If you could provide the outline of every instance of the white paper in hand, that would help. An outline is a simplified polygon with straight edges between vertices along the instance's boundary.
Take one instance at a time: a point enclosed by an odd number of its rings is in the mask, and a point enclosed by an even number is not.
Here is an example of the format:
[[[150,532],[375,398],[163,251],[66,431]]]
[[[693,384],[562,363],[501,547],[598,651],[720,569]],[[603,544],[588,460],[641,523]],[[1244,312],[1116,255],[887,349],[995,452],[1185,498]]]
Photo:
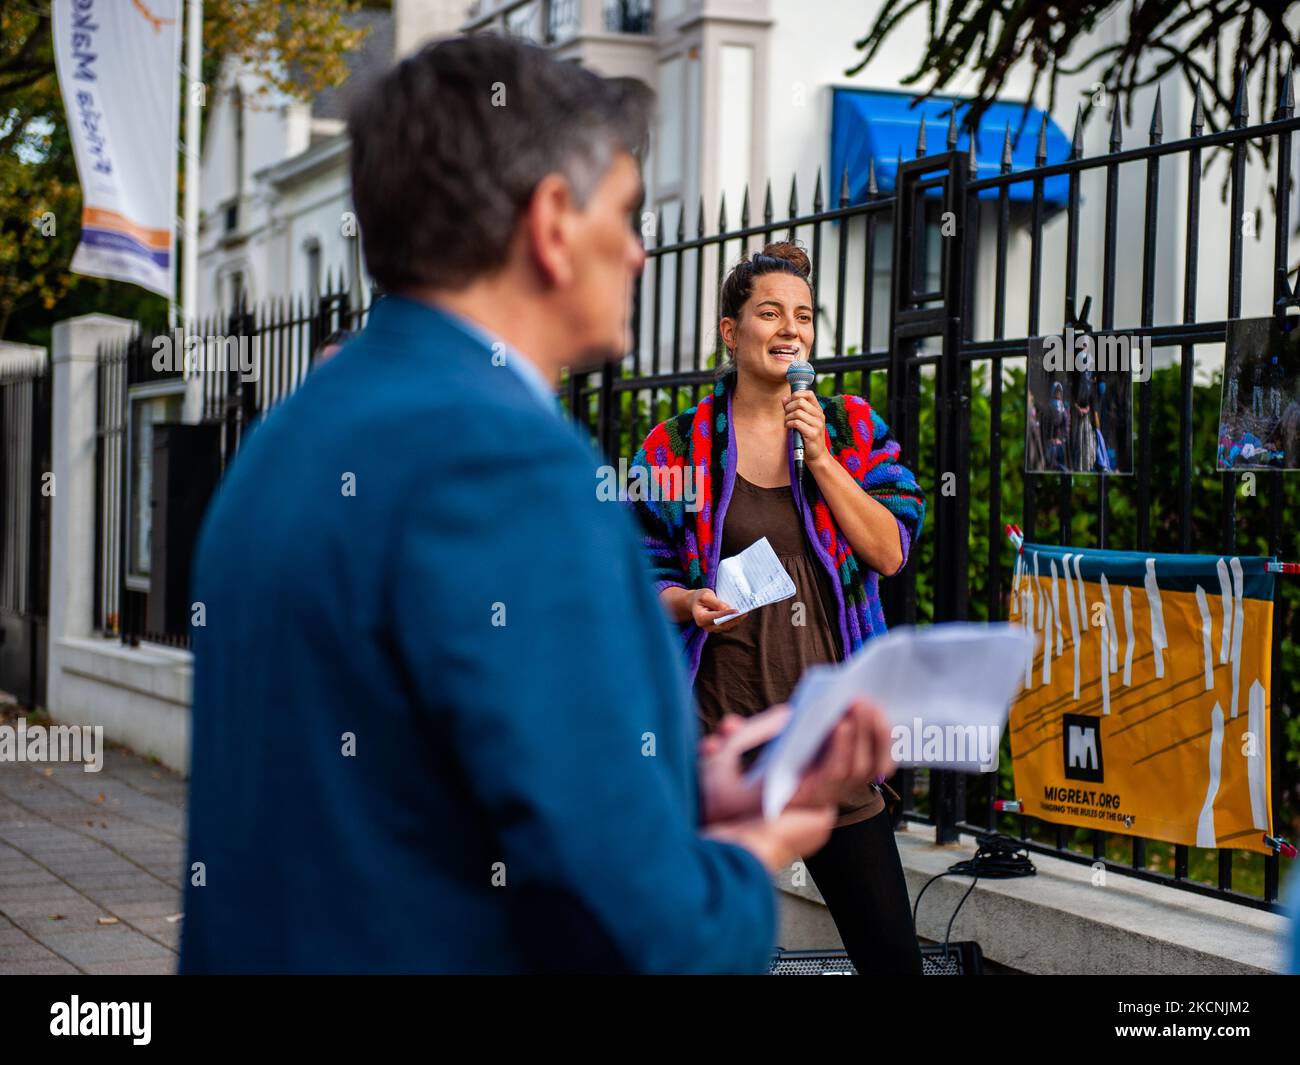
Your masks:
[[[751,770],[748,779],[764,778],[763,815],[773,818],[785,808],[831,731],[854,699],[862,697],[879,706],[888,720],[899,765],[979,771],[993,769],[1009,708],[1022,682],[1026,656],[1033,653],[1035,638],[1026,628],[1015,624],[950,623],[921,628],[902,628],[873,639],[843,664],[807,669],[791,699],[792,713],[786,728],[765,750]]]
[[[763,537],[740,553],[719,563],[715,592],[719,599],[734,608],[734,612],[714,621],[715,625],[734,618],[760,607],[792,597],[796,594],[796,588],[788,573],[775,554],[767,538]]]

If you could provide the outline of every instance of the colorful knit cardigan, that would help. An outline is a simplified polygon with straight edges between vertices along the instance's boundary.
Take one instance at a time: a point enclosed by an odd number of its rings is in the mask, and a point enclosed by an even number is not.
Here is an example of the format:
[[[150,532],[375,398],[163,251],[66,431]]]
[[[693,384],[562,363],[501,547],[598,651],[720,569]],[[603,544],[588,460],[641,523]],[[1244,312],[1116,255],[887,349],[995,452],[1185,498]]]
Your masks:
[[[665,587],[715,588],[724,519],[734,488],[737,446],[730,431],[734,375],[727,376],[698,405],[654,427],[635,457],[631,468],[645,467],[644,482],[651,486],[648,499],[633,499],[658,593]],[[866,400],[850,395],[818,398],[826,418],[826,447],[860,486],[894,515],[899,526],[904,566],[924,522],[925,498],[913,474],[898,463],[899,445]],[[805,473],[803,492],[795,482],[792,444],[787,450],[791,483],[809,539],[832,580],[838,602],[840,645],[848,655],[886,628],[878,592],[879,574],[860,563],[817,489],[812,473]],[[679,627],[693,684],[707,633],[690,621]],[[691,510],[680,490],[689,468],[695,468],[697,496]]]

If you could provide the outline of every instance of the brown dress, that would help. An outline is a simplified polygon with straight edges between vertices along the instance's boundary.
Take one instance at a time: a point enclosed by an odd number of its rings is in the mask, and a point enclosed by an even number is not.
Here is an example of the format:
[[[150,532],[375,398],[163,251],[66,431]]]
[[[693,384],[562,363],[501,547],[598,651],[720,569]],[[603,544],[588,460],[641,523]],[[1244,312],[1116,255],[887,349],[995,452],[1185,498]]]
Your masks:
[[[705,731],[712,732],[726,713],[748,716],[788,700],[803,672],[811,665],[840,661],[838,603],[830,578],[807,539],[789,486],[765,488],[752,484],[738,474],[722,528],[721,559],[734,556],[765,536],[796,586],[796,596],[749,612],[731,631],[709,633],[703,646],[694,688],[698,711]],[[885,805],[878,789],[873,787],[865,805],[842,809],[837,828],[875,816]]]

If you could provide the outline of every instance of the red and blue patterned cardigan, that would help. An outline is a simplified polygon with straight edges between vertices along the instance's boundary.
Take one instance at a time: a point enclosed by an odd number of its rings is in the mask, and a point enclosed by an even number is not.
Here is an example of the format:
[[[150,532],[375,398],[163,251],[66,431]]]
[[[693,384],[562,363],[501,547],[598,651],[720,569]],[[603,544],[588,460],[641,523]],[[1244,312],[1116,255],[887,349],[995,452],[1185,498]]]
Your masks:
[[[713,392],[698,404],[653,428],[633,460],[632,468],[643,467],[651,498],[633,500],[658,593],[665,587],[715,588],[724,519],[734,488],[737,446],[730,431],[733,374],[716,382]],[[898,463],[900,446],[866,400],[854,395],[818,397],[826,418],[826,447],[867,493],[889,509],[898,522],[904,566],[924,520],[925,498],[913,474]],[[832,580],[838,603],[840,646],[847,656],[886,628],[878,592],[879,574],[859,562],[810,475],[804,478],[804,492],[795,484],[793,446],[788,447],[792,487],[810,541]],[[697,671],[706,632],[691,622],[679,626],[692,684]],[[696,509],[689,509],[680,489],[689,466],[696,468]]]

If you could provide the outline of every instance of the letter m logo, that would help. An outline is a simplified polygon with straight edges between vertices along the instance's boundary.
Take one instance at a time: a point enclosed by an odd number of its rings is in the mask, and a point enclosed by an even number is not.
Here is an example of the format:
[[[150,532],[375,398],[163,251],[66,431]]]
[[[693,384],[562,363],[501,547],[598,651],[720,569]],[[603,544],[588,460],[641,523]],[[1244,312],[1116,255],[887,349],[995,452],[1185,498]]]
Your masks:
[[[1067,779],[1101,782],[1104,778],[1102,750],[1099,717],[1067,714],[1062,718],[1064,765],[1064,774]]]

